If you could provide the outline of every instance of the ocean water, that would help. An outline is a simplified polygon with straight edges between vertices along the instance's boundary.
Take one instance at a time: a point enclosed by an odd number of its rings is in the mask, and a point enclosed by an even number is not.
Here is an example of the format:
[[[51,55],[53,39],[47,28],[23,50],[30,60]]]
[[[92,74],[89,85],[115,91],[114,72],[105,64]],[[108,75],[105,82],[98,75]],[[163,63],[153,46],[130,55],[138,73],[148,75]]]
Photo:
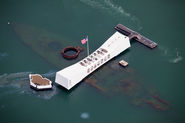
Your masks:
[[[83,122],[96,123],[103,122],[110,123],[115,122],[120,123],[124,122],[129,123],[142,122],[165,123],[184,123],[185,121],[185,75],[184,77],[185,69],[185,23],[185,1],[183,0],[139,0],[61,0],[39,0],[35,1],[21,0],[1,0],[0,3],[0,63],[0,122],[4,123],[13,122],[49,122],[79,123]],[[116,31],[112,28],[119,23],[120,23],[138,32],[159,44],[158,47],[152,50],[134,41],[131,41],[131,48],[124,52],[114,59],[93,73],[86,79],[69,91],[55,84],[52,90],[37,92],[30,89],[28,75],[31,73],[38,73],[50,79],[54,82],[56,70],[57,71],[82,59],[86,54],[86,47],[81,44],[80,40],[88,35],[89,39],[90,53],[96,49]],[[67,61],[60,55],[60,51],[65,47],[70,45],[79,46],[84,48],[78,59]],[[117,62],[122,59],[126,60],[130,65],[126,68],[121,68]],[[90,83],[93,82],[102,89],[98,89]],[[47,45],[48,42],[56,42],[52,45]],[[41,41],[45,41],[44,45]]]

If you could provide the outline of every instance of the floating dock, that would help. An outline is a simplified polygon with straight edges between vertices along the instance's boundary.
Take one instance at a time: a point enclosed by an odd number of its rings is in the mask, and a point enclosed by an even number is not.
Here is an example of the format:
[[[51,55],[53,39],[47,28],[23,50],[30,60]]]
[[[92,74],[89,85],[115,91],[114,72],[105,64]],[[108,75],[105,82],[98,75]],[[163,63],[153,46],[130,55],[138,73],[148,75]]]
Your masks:
[[[41,90],[52,89],[52,83],[49,79],[45,78],[44,79],[41,75],[37,74],[29,74],[30,83],[30,87],[36,90]]]
[[[132,39],[134,39],[139,42],[152,49],[156,47],[157,45],[158,44],[154,42],[147,38],[132,30],[126,27],[121,24],[118,24],[115,28],[114,26],[115,30],[116,30],[121,33],[129,37],[130,41]]]

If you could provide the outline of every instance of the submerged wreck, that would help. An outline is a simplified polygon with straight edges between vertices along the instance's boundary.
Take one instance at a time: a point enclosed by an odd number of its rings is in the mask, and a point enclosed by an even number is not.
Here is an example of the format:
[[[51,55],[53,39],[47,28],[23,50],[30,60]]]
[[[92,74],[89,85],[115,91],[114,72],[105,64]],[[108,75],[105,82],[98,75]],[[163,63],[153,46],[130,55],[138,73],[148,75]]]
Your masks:
[[[141,43],[151,48],[155,48],[157,45],[156,43],[133,31],[120,24],[119,24],[114,28],[117,30],[101,47],[96,50],[91,54],[85,58],[75,64],[72,65],[57,72],[55,82],[67,89],[69,90],[70,89],[81,81],[87,76],[97,69],[98,68],[113,58],[117,56],[124,51],[130,47],[130,40],[133,38],[140,42]]]
[[[169,106],[168,102],[163,99],[155,88],[152,87],[143,82],[143,79],[131,65],[123,69],[119,64],[119,59],[113,59],[108,62],[104,65],[98,70],[94,71],[94,73],[82,80],[84,82],[77,85],[85,84],[89,85],[99,92],[105,96],[111,97],[115,95],[120,95],[130,103],[134,106],[145,107],[151,107],[157,110],[163,111],[168,110]],[[76,46],[79,44],[61,36],[33,26],[17,23],[12,23],[11,25],[17,35],[21,39],[20,41],[44,59],[49,63],[54,66],[58,69],[64,68],[73,64],[77,62],[75,61],[85,60],[86,54],[82,52],[75,60],[67,60],[61,56],[61,49],[63,49],[67,46],[71,45],[72,46]],[[83,65],[87,65],[87,68],[97,62],[96,57],[94,57],[94,62],[88,62]],[[105,53],[102,50],[101,52],[105,54],[103,56],[108,56],[109,52]],[[101,59],[98,54],[98,59]],[[133,37],[132,35],[131,39],[135,39]],[[78,62],[80,66],[84,67]],[[121,32],[118,32],[123,36]],[[111,77],[115,75],[117,77]],[[7,78],[7,83],[9,82]],[[130,39],[127,35],[128,38]]]

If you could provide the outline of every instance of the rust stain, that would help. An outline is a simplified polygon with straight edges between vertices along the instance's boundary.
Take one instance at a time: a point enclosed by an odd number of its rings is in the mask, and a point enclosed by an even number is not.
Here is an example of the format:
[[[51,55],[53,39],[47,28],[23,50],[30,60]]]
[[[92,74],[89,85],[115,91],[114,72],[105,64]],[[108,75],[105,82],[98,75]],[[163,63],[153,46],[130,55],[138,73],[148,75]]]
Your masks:
[[[159,97],[159,95],[155,94],[153,97],[158,101],[163,104],[168,106],[169,104],[167,101]]]
[[[166,109],[163,108],[158,104],[151,100],[146,100],[146,103],[150,105],[154,108],[160,111],[164,111]]]
[[[86,79],[85,82],[89,84],[95,88],[99,91],[103,93],[105,93],[105,90],[97,85],[96,82],[98,81],[95,79]]]

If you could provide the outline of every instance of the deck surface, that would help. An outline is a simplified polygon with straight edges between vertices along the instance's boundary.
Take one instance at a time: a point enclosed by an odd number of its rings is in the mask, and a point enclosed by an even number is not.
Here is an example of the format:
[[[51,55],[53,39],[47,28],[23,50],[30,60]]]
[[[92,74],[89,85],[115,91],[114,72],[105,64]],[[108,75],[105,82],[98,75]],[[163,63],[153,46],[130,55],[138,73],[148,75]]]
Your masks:
[[[154,42],[147,38],[132,30],[126,27],[121,24],[118,24],[115,28],[117,31],[129,37],[130,41],[132,39],[134,39],[139,42],[152,49],[156,47],[157,45],[158,44]]]

